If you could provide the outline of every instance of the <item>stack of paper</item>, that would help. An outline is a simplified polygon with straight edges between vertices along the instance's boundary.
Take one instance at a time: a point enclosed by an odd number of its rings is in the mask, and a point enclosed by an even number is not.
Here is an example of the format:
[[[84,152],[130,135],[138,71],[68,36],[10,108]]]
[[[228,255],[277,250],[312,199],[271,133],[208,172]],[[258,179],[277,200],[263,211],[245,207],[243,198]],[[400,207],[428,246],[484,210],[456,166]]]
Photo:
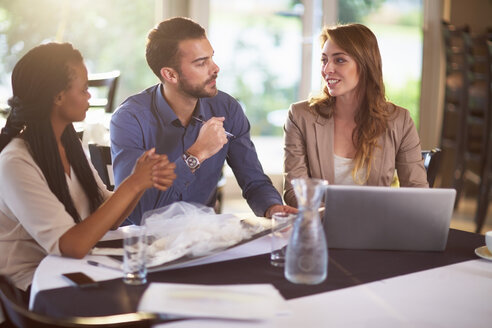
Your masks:
[[[200,317],[245,320],[265,320],[279,314],[287,313],[287,304],[281,295],[272,285],[266,284],[234,285],[203,285],[160,283],[151,283],[143,295],[138,308],[138,311],[194,317]]]

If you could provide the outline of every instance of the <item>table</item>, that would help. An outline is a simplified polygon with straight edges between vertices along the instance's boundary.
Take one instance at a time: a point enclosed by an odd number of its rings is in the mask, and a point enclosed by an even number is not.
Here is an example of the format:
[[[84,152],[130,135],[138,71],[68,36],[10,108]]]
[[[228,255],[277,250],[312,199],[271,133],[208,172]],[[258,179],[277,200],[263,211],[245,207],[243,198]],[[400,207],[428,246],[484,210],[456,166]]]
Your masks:
[[[149,281],[210,284],[251,283],[272,283],[288,301],[289,315],[277,316],[271,320],[252,324],[261,327],[319,327],[323,326],[368,327],[489,327],[492,320],[492,312],[489,302],[492,291],[492,262],[477,257],[474,253],[475,248],[484,245],[484,236],[451,229],[446,250],[441,252],[371,251],[331,249],[328,278],[324,283],[314,286],[295,285],[283,278],[283,270],[270,266],[268,253],[260,255],[149,274]],[[140,297],[147,286],[128,286],[123,284],[121,278],[100,282],[98,289],[80,289],[69,287],[37,291],[33,307],[34,311],[55,316],[82,315],[103,315],[135,311]],[[194,320],[166,324],[166,327],[242,327],[251,325],[243,322],[199,321]],[[244,244],[243,253],[251,245]],[[267,244],[267,238],[263,239],[260,243]],[[37,270],[44,270],[42,264]],[[68,264],[63,270],[69,270]]]

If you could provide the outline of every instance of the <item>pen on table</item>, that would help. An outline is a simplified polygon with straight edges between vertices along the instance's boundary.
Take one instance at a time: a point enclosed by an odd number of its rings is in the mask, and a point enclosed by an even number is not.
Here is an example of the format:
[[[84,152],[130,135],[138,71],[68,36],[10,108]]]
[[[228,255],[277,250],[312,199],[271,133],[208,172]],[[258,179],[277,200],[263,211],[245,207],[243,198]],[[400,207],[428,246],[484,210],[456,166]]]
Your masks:
[[[98,262],[90,260],[87,260],[87,263],[90,265],[106,268],[115,270],[119,270],[120,271],[121,269],[117,267],[108,265]]]
[[[191,116],[194,117],[192,118],[201,123],[205,123],[206,122],[201,119],[195,116]],[[225,131],[225,134],[230,137],[235,138],[235,136],[231,133],[227,131]]]

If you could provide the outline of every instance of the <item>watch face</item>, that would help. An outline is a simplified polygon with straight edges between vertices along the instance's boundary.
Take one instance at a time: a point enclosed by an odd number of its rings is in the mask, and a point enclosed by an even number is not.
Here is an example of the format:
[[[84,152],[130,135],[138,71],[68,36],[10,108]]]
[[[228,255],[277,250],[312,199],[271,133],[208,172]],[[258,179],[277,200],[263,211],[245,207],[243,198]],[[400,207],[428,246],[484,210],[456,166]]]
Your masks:
[[[187,166],[193,169],[197,168],[199,166],[199,162],[197,158],[191,155],[186,158],[186,162]]]

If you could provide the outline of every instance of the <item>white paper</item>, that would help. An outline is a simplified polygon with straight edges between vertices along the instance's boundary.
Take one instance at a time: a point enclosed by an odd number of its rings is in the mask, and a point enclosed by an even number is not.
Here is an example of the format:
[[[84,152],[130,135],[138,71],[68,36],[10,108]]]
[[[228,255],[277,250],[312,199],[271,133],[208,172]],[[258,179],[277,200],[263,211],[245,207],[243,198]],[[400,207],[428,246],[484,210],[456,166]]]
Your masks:
[[[225,285],[206,285],[159,283],[151,283],[143,295],[138,308],[139,311],[196,317],[219,318],[245,320],[262,320],[271,318],[278,314],[288,312],[286,302],[277,290],[271,284]]]

